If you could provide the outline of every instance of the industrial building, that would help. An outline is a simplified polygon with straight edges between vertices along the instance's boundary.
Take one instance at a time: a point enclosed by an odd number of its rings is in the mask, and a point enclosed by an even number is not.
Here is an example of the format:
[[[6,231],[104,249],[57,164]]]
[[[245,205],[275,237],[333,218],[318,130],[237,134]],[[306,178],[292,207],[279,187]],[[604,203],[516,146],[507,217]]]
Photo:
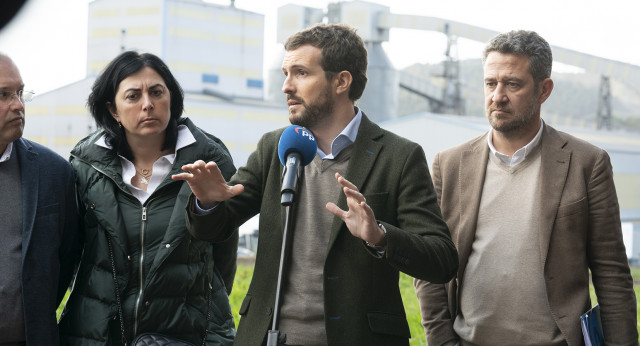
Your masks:
[[[77,142],[96,128],[86,108],[86,101],[95,78],[114,57],[126,50],[155,53],[167,63],[185,91],[185,116],[189,117],[200,127],[222,139],[232,153],[237,165],[245,162],[263,133],[289,124],[284,97],[276,102],[264,101],[263,58],[263,39],[264,16],[232,7],[215,5],[196,0],[96,0],[89,4],[87,67],[87,78],[38,96],[28,107],[29,124],[26,128],[25,136],[50,147],[65,157]]]
[[[279,65],[264,69],[264,15],[231,7],[216,5],[197,0],[95,0],[89,4],[87,67],[86,78],[41,95],[28,105],[25,137],[46,145],[66,157],[77,142],[96,128],[85,104],[94,80],[109,61],[122,51],[131,50],[155,53],[167,63],[185,91],[185,115],[201,128],[219,137],[229,148],[237,166],[243,165],[263,133],[288,125],[288,113],[281,89],[283,78]],[[389,29],[400,28],[442,32],[449,38],[446,52],[453,52],[457,36],[485,42],[498,32],[443,19],[390,13],[387,6],[359,1],[332,3],[326,10],[295,5],[285,5],[278,10],[277,40],[281,43],[292,33],[319,22],[344,22],[356,27],[366,44],[369,54],[369,82],[359,105],[375,121],[383,127],[422,144],[429,162],[437,152],[485,132],[489,127],[485,118],[465,116],[459,101],[465,96],[460,94],[456,56],[449,54],[445,63],[444,86],[434,86],[425,78],[395,70],[381,45],[389,39]],[[572,128],[547,120],[553,126],[587,140],[607,150],[611,155],[629,259],[640,262],[640,135],[620,132],[604,132],[593,129]],[[602,111],[598,113],[600,127],[607,127],[611,117],[607,84],[610,78],[640,82],[640,67],[588,55],[558,47],[553,47],[555,60],[603,75]],[[424,99],[432,105],[433,112],[398,116],[398,90],[406,90]]]

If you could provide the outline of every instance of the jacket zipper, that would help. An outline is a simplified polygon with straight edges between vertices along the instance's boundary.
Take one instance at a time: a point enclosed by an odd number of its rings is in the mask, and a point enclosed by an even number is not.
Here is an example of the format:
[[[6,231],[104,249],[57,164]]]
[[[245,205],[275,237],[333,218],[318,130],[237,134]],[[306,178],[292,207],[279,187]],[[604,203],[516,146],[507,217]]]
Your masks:
[[[143,205],[142,214],[142,224],[140,237],[141,239],[141,252],[139,264],[139,293],[136,302],[135,314],[134,325],[134,335],[137,335],[138,319],[139,308],[141,299],[143,295],[144,276],[143,274],[144,252],[144,237],[146,228],[147,212],[147,207]]]
[[[146,229],[147,213],[147,207],[143,205],[142,216],[141,241],[141,252],[139,269],[140,273],[140,287],[138,296],[136,300],[135,316],[134,325],[134,335],[137,335],[138,318],[139,306],[143,293],[143,285],[144,281],[143,272],[144,246],[144,234]],[[72,154],[69,156],[71,156],[81,161],[90,166],[98,172],[102,174],[109,179],[123,192],[135,198],[131,193],[121,188],[117,181],[103,171],[99,169],[92,164]],[[158,198],[157,196],[149,199],[145,203],[147,206],[152,201]],[[160,186],[155,190],[158,191]]]
[[[144,245],[145,235],[147,227],[147,213],[149,204],[153,201],[159,197],[157,196],[147,200],[143,206],[142,211],[141,217],[142,223],[140,236],[141,244],[140,248],[141,252],[139,264],[139,291],[135,306],[134,331],[134,335],[137,335],[138,321],[139,309],[142,298],[144,294],[144,274],[143,270],[144,266],[144,256],[145,258]]]

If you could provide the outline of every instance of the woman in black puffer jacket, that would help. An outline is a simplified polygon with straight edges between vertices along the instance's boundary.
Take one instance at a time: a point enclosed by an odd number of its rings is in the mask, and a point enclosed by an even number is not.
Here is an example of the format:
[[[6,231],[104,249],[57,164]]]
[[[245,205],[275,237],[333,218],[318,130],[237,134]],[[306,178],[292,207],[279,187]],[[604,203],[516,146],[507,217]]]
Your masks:
[[[236,334],[228,299],[236,269],[237,234],[222,243],[214,244],[196,240],[186,230],[185,207],[191,191],[187,183],[170,179],[172,175],[180,172],[183,165],[199,159],[216,162],[224,177],[228,180],[235,171],[230,153],[220,140],[196,127],[189,119],[182,117],[184,93],[166,65],[156,55],[125,52],[113,60],[95,82],[88,102],[92,115],[100,129],[78,143],[71,153],[71,163],[77,175],[78,204],[83,222],[83,253],[73,290],[60,323],[62,345],[121,345],[124,339],[130,343],[136,335],[148,332],[159,333],[196,344],[231,345]],[[114,282],[114,268],[118,284]]]

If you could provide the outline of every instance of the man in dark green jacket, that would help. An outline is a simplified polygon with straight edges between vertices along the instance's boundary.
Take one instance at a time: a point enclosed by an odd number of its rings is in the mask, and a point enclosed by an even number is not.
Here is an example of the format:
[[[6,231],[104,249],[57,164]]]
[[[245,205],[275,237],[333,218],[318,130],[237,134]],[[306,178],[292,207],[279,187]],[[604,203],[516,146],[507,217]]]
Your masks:
[[[399,272],[429,281],[444,283],[452,277],[458,265],[457,254],[439,209],[423,150],[420,146],[381,128],[369,120],[355,104],[366,84],[367,53],[362,39],[345,25],[318,25],[291,36],[285,45],[286,53],[282,68],[286,78],[283,87],[288,102],[291,123],[303,126],[312,131],[319,145],[317,155],[304,169],[294,210],[292,251],[284,283],[278,330],[287,335],[287,344],[320,345],[407,345],[410,334],[398,286]],[[187,172],[173,177],[189,181],[195,196],[188,204],[188,228],[196,238],[216,242],[231,236],[234,228],[260,212],[260,236],[253,279],[240,311],[241,319],[236,339],[238,345],[263,345],[272,322],[285,216],[280,201],[282,167],[277,154],[282,129],[264,135],[245,167],[240,168],[227,185],[215,163],[200,161],[182,168]]]

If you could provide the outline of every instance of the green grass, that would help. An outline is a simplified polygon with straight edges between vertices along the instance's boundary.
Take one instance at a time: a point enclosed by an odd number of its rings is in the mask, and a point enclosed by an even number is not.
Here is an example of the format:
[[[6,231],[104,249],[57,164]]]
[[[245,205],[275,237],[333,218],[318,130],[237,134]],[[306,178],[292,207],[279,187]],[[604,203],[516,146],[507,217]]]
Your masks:
[[[427,346],[423,325],[422,327],[421,320],[420,309],[418,303],[413,284],[413,278],[403,273],[400,273],[400,289],[409,325],[412,338],[410,340],[410,345],[421,346]]]
[[[253,273],[253,266],[238,264],[237,270],[234,281],[232,292],[229,298],[236,327],[237,328],[240,319],[239,310],[243,300],[248,290],[249,286]]]
[[[59,321],[60,317],[60,316],[66,303],[68,300],[70,293],[70,292],[68,289],[61,303],[56,312],[56,316]]]

